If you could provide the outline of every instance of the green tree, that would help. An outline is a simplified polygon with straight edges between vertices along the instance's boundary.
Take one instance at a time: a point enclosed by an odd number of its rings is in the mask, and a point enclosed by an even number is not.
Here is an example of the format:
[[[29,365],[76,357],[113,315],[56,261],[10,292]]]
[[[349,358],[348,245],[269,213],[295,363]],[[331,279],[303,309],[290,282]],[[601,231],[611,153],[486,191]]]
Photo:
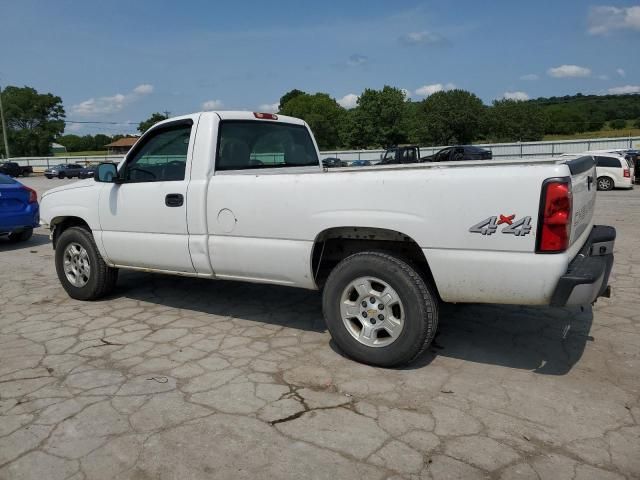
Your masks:
[[[610,127],[616,130],[620,130],[625,128],[626,126],[626,121],[623,119],[615,119],[610,122]]]
[[[74,134],[67,134],[56,138],[56,142],[66,147],[68,152],[76,152],[82,150],[82,137]]]
[[[278,110],[279,112],[282,111],[286,103],[294,98],[299,96],[302,95],[306,95],[306,92],[297,89],[293,89],[286,93],[280,98]]]
[[[93,149],[94,150],[103,150],[105,149],[105,145],[110,144],[112,140],[110,136],[103,134],[97,134],[94,136]]]
[[[280,112],[282,114],[300,118],[307,122],[313,132],[320,149],[330,149],[335,148],[341,145],[341,140],[339,132],[339,126],[342,125],[345,110],[333,99],[326,93],[317,93],[312,95],[308,94],[297,95],[286,102]]]
[[[365,89],[358,100],[358,106],[354,109],[348,131],[344,136],[349,147],[355,148],[378,147],[385,147],[396,144],[406,142],[408,137],[405,122],[406,106],[405,93],[400,89],[384,85],[383,90]]]
[[[421,126],[418,135],[421,142],[439,145],[462,144],[470,143],[481,134],[481,129],[484,122],[483,118],[486,108],[478,97],[473,93],[459,89],[437,92],[421,102],[421,107],[418,117]]]
[[[144,133],[150,128],[154,125],[159,122],[167,119],[168,117],[167,115],[157,112],[155,112],[146,120],[139,123],[138,130],[140,133]]]
[[[6,120],[9,149],[12,157],[25,156],[39,156],[50,155],[50,146],[54,139],[64,131],[64,122],[65,114],[61,98],[48,93],[41,94],[31,87],[22,87],[8,86],[2,93],[3,106]],[[4,144],[0,141],[0,151],[4,155]]]
[[[635,128],[640,128],[640,118],[637,118],[634,123],[635,124],[633,124]]]
[[[542,108],[538,105],[528,102],[504,99],[494,101],[493,106],[487,110],[485,128],[486,132],[491,140],[499,142],[528,141],[537,141],[542,140],[545,131],[546,123],[546,116]]]

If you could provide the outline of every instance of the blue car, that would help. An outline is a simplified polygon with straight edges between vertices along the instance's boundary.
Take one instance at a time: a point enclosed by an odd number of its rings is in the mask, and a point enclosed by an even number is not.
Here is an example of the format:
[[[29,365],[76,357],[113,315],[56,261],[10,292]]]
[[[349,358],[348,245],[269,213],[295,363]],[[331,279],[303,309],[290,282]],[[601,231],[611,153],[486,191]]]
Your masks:
[[[23,185],[17,181],[6,175],[0,174],[0,236],[8,236],[9,240],[13,242],[20,242],[28,240],[33,235],[33,229],[39,225],[39,205],[37,199],[37,193],[32,189]]]

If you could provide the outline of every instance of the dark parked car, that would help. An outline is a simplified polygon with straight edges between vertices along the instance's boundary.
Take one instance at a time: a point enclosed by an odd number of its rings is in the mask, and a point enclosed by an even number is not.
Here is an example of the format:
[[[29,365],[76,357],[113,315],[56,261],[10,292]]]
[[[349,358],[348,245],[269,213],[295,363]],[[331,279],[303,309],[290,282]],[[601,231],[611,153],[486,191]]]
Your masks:
[[[351,166],[369,166],[371,165],[371,161],[367,160],[356,160],[351,163]]]
[[[84,168],[78,164],[61,164],[56,166],[46,169],[44,173],[45,177],[50,179],[54,177],[63,178],[68,178],[79,177],[79,173]]]
[[[322,163],[324,167],[328,168],[343,167],[347,166],[347,163],[335,157],[329,157],[322,160]]]
[[[489,150],[474,146],[467,145],[465,146],[453,146],[445,148],[432,155],[424,157],[419,160],[424,161],[433,162],[452,161],[477,160],[487,160],[492,159],[492,152]]]
[[[492,159],[492,151],[473,146],[453,146],[444,148],[432,155],[421,157],[420,152],[420,148],[416,145],[400,145],[388,148],[382,156],[379,164],[404,164],[409,163],[432,162],[471,160],[477,160]]]
[[[32,235],[33,229],[39,225],[39,208],[36,191],[24,185],[6,175],[0,174],[0,236],[8,236],[9,240],[13,242],[19,242],[28,240]]]
[[[7,175],[13,177],[23,176],[27,176],[34,172],[32,166],[22,166],[15,162],[4,162],[0,164],[0,174]]]
[[[88,166],[86,167],[81,169],[78,174],[78,178],[83,179],[89,178],[93,178],[95,172],[96,166]]]

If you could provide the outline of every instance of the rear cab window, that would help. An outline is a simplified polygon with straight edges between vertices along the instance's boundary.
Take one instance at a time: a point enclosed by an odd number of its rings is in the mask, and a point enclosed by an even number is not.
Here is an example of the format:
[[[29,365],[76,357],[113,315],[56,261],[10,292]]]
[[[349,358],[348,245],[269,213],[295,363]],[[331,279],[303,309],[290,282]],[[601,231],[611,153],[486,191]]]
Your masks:
[[[216,156],[216,171],[291,167],[320,166],[316,150],[307,128],[301,125],[264,121],[240,120],[224,120],[220,122],[218,144]]]

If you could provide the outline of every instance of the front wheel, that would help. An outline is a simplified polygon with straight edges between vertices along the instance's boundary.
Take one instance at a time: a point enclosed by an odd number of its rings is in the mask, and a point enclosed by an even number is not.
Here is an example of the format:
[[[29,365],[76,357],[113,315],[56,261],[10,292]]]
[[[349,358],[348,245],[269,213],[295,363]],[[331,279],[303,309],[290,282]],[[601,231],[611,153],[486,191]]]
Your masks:
[[[409,363],[418,357],[429,345],[435,336],[438,318],[438,299],[417,271],[405,261],[383,252],[362,252],[350,256],[338,264],[328,277],[323,293],[323,310],[327,325],[334,341],[347,355],[360,362],[383,367],[391,367]]]
[[[614,187],[614,183],[612,179],[608,177],[599,177],[597,180],[597,184],[598,190],[607,191],[612,190]]]
[[[58,176],[59,179],[63,179],[65,178],[65,174],[63,173],[59,173]]]
[[[97,248],[91,232],[82,227],[71,227],[63,232],[57,240],[55,254],[55,264],[58,277],[63,287],[71,298],[82,300],[96,300],[110,293],[114,288],[117,280],[118,270],[110,267],[105,263]]]

